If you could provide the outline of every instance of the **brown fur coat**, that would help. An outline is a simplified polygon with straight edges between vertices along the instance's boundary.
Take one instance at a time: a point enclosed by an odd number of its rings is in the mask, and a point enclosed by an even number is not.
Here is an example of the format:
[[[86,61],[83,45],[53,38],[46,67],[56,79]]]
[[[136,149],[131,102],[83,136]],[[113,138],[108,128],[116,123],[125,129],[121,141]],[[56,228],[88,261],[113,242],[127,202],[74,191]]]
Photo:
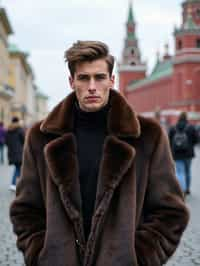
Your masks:
[[[81,210],[81,202],[75,137],[73,133],[73,107],[75,96],[73,92],[57,106],[42,123],[38,123],[30,130],[26,139],[22,172],[17,188],[16,198],[11,206],[10,212],[11,220],[18,238],[17,243],[19,249],[23,251],[25,257],[26,265],[31,266],[145,266],[162,266],[173,253],[188,222],[188,212],[183,199],[181,191],[175,177],[174,164],[171,155],[167,138],[158,124],[150,119],[137,117],[125,100],[116,92],[111,90],[111,106],[108,116],[108,135],[104,144],[104,150],[99,172],[97,193],[91,231],[88,242],[85,243]]]

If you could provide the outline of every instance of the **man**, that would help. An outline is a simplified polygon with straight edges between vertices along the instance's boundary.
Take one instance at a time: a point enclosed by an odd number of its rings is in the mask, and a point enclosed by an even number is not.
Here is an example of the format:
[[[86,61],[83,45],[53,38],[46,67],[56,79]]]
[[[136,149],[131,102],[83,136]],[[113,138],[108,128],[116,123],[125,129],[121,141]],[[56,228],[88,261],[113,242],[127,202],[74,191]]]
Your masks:
[[[163,265],[176,249],[182,234],[188,222],[188,212],[183,200],[182,193],[175,178],[174,167],[167,140],[159,125],[149,119],[138,117],[119,93],[113,90],[114,82],[113,70],[114,58],[109,53],[108,48],[104,43],[91,41],[78,41],[64,54],[71,74],[69,79],[73,92],[59,104],[55,108],[43,122],[37,124],[29,131],[24,152],[24,158],[21,177],[17,187],[17,195],[11,207],[10,213],[15,232],[18,237],[17,245],[24,253],[26,265],[30,266],[118,266],[139,265],[158,266]]]
[[[176,168],[177,176],[179,180],[182,185],[182,189],[186,195],[191,193],[191,165],[193,157],[195,156],[194,149],[195,144],[197,144],[198,140],[198,136],[194,126],[188,123],[187,114],[186,112],[182,112],[179,117],[178,121],[176,125],[170,128],[169,133],[169,137],[173,156],[176,164]]]
[[[20,175],[20,171],[22,162],[22,158],[24,141],[24,131],[20,124],[19,118],[17,117],[13,117],[7,131],[6,136],[5,142],[6,142],[8,153],[8,161],[10,165],[14,165],[14,171],[12,177],[11,184],[9,188],[10,190],[15,191],[16,189],[16,183]]]

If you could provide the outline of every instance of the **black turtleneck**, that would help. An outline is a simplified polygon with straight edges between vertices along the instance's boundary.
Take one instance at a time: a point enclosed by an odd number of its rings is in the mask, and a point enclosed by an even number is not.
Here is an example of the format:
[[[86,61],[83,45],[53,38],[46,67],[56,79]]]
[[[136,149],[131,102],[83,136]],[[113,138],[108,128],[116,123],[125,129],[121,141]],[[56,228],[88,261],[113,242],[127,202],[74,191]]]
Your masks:
[[[87,241],[90,232],[91,226],[91,222],[94,210],[94,206],[96,197],[97,186],[98,178],[99,166],[102,155],[103,144],[106,136],[107,126],[107,115],[109,107],[108,104],[100,110],[95,112],[86,112],[80,109],[77,103],[75,106],[75,133],[77,141],[78,156],[79,168],[79,174],[80,186],[82,202],[82,210],[84,226],[85,236]]]

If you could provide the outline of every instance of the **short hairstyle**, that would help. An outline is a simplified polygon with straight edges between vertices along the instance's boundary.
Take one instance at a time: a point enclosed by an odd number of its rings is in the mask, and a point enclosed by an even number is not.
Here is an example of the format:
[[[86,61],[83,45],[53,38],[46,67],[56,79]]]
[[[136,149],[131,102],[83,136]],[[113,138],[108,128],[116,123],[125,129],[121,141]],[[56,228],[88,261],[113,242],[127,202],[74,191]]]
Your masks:
[[[76,65],[83,62],[90,62],[99,59],[105,59],[106,62],[108,66],[109,75],[111,76],[113,71],[114,63],[114,56],[110,55],[108,46],[104,43],[99,41],[78,41],[72,45],[69,49],[65,51],[64,58],[65,58],[65,62],[68,62],[68,67],[71,75],[73,78],[76,70]]]
[[[179,120],[187,120],[187,112],[183,111],[184,112],[181,112],[179,116]]]

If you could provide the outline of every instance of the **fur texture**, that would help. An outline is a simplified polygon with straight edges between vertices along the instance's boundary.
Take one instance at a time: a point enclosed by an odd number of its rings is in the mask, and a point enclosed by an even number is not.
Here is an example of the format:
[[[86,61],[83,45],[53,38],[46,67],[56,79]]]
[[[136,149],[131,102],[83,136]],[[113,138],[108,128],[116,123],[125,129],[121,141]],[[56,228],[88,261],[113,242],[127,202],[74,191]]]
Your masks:
[[[111,89],[110,101],[111,105],[108,116],[108,135],[105,141],[98,179],[98,183],[94,215],[93,215],[91,232],[87,243],[85,243],[81,210],[81,202],[76,141],[73,131],[73,107],[75,99],[75,93],[71,94],[56,107],[43,122],[36,125],[29,132],[26,141],[22,171],[22,175],[17,187],[17,196],[11,206],[10,212],[11,220],[18,238],[18,247],[23,251],[27,266],[110,266],[133,265],[158,266],[163,265],[175,250],[188,221],[189,215],[183,199],[181,191],[175,177],[174,166],[166,136],[154,121],[136,116],[123,97]]]

